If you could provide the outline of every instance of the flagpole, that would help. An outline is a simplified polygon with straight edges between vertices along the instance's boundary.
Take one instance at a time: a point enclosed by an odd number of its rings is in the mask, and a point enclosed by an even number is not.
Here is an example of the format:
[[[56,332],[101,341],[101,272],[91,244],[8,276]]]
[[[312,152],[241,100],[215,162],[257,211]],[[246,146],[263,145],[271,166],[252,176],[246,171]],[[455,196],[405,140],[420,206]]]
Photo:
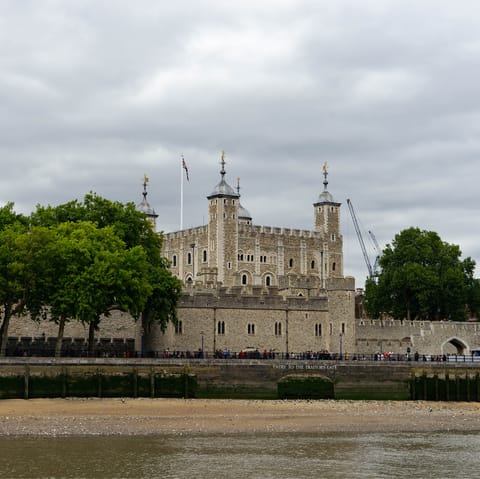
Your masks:
[[[180,230],[183,230],[183,161],[181,161],[180,162],[180,197],[181,195],[180,204]],[[182,155],[182,160],[183,160],[183,153]]]

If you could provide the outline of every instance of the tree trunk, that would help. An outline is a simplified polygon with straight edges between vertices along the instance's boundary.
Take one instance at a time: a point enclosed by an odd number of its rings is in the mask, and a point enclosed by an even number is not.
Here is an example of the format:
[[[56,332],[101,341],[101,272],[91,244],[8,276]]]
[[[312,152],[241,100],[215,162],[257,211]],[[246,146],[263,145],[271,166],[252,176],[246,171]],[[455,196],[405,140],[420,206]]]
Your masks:
[[[100,321],[97,317],[96,319],[90,322],[89,325],[88,349],[88,356],[90,357],[94,357],[95,353],[95,331],[97,328]]]
[[[147,352],[151,350],[150,337],[150,323],[147,312],[141,312],[141,325],[142,323],[141,332],[140,343],[137,347],[137,349],[139,345],[140,351],[140,357],[144,357]]]
[[[0,328],[0,356],[5,358],[6,354],[8,336],[8,331],[9,323],[11,315],[11,309],[10,305],[6,304],[4,306],[4,318],[2,324]]]
[[[57,337],[55,347],[55,356],[56,358],[61,357],[62,348],[64,332],[66,319],[63,315],[60,318]]]

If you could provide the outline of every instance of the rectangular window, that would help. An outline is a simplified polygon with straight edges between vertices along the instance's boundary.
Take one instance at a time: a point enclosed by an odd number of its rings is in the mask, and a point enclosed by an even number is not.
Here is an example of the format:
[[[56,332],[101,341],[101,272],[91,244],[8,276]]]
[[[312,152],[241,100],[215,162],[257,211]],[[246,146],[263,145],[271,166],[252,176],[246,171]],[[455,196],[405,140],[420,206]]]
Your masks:
[[[175,325],[175,334],[178,335],[182,335],[183,333],[183,322],[180,320],[179,319]]]

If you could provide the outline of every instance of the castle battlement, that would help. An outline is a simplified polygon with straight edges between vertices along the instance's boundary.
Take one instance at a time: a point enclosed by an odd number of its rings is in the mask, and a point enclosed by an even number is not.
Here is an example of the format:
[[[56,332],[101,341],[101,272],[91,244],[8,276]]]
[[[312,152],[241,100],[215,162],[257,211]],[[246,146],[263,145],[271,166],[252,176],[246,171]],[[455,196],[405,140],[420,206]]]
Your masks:
[[[178,305],[179,309],[188,308],[245,309],[263,310],[320,311],[328,311],[328,302],[327,295],[311,297],[284,297],[280,295],[258,294],[239,294],[236,288],[220,288],[219,289],[188,292],[183,293]]]
[[[309,230],[295,229],[278,227],[268,226],[263,226],[247,224],[239,224],[239,234],[245,236],[249,236],[254,237],[259,234],[265,236],[269,235],[276,237],[283,238],[287,236],[298,238],[315,238],[319,239],[322,238],[321,233]]]
[[[204,225],[204,226],[195,227],[187,229],[163,234],[164,238],[169,240],[185,238],[188,239],[198,235],[203,235],[208,233],[208,226]]]
[[[456,332],[460,331],[464,331],[469,333],[480,334],[480,323],[476,322],[435,321],[424,321],[413,320],[409,321],[405,320],[383,319],[356,319],[356,326],[357,330],[361,329],[366,330],[370,329],[373,330],[378,331],[382,329],[393,329],[402,330],[406,332],[413,332],[418,333],[421,331],[432,331],[439,330]]]

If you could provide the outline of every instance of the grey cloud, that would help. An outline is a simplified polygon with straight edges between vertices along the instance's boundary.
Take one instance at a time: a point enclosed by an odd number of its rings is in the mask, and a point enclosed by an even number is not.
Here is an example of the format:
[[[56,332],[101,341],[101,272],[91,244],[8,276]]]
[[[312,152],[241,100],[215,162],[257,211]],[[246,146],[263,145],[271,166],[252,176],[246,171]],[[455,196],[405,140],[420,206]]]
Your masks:
[[[361,285],[367,273],[345,201],[351,198],[366,229],[372,229],[383,246],[403,228],[413,226],[435,230],[447,241],[459,244],[466,255],[480,261],[480,250],[475,241],[480,229],[473,219],[478,215],[477,191],[480,105],[476,92],[480,74],[478,25],[480,10],[475,2],[411,1],[265,2],[230,3],[217,1],[156,2],[96,1],[49,2],[40,1],[4,1],[0,7],[0,201],[14,201],[18,210],[28,213],[38,204],[59,204],[93,191],[116,200],[140,202],[143,174],[150,176],[149,200],[159,215],[159,228],[168,231],[179,227],[180,154],[184,154],[190,170],[190,182],[184,184],[184,225],[193,226],[204,223],[207,212],[206,198],[218,180],[221,149],[227,150],[227,179],[232,186],[240,176],[242,201],[258,224],[312,229],[313,203],[323,188],[322,163],[329,162],[329,190],[343,206],[342,221],[345,244],[345,268]]]

